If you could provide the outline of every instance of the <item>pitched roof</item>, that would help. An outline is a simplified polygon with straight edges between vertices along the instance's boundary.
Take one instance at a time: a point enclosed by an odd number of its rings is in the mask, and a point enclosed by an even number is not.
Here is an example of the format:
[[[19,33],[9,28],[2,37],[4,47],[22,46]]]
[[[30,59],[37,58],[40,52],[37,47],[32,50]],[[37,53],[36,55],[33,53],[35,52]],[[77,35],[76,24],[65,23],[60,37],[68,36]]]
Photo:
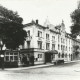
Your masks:
[[[41,27],[45,29],[48,29],[48,27],[43,26],[39,24],[34,21],[32,21],[32,22],[24,25],[24,27],[31,26],[31,25],[35,25]],[[53,26],[55,25],[50,24],[49,27],[50,25],[49,30],[57,34],[58,34],[60,33],[56,30],[60,30],[55,28],[57,27]]]
[[[41,27],[45,29],[46,27],[36,23],[32,21],[32,22],[24,25],[24,27],[31,26],[31,25],[35,25]]]

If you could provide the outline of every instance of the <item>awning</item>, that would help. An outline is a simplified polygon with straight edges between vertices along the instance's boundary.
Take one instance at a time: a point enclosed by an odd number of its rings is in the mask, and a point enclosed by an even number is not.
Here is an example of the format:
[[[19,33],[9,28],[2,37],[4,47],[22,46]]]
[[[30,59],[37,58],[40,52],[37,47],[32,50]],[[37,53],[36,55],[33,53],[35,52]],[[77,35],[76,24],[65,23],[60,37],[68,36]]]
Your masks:
[[[56,54],[58,54],[58,51],[56,50],[49,50],[51,51],[47,51],[44,53]]]

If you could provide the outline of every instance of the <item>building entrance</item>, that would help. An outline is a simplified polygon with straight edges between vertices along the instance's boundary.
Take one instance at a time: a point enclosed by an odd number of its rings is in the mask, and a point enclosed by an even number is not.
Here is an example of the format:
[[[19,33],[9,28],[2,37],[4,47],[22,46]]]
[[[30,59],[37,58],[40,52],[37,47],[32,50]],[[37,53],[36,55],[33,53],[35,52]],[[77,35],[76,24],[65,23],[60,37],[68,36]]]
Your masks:
[[[52,55],[48,53],[45,53],[45,63],[51,63],[52,61],[52,56],[51,58]]]
[[[45,63],[49,63],[47,62],[51,63],[52,61],[53,59],[54,61],[55,56],[54,58],[55,54],[58,54],[58,51],[54,50],[52,50],[50,51],[45,52]]]

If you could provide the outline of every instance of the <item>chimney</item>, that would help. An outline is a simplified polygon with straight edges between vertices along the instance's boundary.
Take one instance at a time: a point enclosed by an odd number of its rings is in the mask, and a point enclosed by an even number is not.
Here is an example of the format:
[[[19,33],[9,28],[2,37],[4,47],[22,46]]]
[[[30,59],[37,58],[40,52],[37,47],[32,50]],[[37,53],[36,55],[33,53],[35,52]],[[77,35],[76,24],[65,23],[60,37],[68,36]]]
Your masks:
[[[38,24],[38,18],[36,21],[36,24]]]

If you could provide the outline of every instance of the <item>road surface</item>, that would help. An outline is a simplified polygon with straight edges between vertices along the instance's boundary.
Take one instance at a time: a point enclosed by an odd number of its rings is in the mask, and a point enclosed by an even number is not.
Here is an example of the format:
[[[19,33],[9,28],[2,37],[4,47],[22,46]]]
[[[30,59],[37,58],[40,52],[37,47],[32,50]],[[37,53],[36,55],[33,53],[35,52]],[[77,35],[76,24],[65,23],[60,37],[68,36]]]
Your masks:
[[[70,63],[61,65],[53,66],[43,68],[39,68],[26,70],[27,69],[23,70],[14,70],[10,71],[12,70],[8,71],[4,70],[5,71],[0,70],[0,80],[80,80],[80,62],[75,62],[77,63],[73,62],[75,63]]]

